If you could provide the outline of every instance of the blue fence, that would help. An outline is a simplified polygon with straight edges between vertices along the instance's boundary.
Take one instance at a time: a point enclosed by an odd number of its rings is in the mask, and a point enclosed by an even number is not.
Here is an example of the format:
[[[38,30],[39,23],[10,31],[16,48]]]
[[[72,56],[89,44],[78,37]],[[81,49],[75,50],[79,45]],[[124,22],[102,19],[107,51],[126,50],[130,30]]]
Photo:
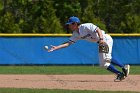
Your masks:
[[[59,50],[49,53],[44,49],[44,46],[47,45],[58,45],[68,40],[69,37],[68,36],[62,37],[47,37],[43,36],[33,37],[35,36],[30,37],[26,36],[27,37],[14,37],[6,36],[8,37],[3,36],[5,37],[0,37],[0,65],[26,65],[39,64],[37,65],[43,64],[47,65],[54,64],[56,65],[61,64],[65,65],[68,64],[81,64],[79,65],[86,64],[97,64],[99,63],[97,49],[97,45],[98,44],[85,41],[80,41],[74,44],[69,47]],[[113,58],[114,58],[121,62],[125,64],[140,64],[140,38],[139,36],[135,37],[130,36],[127,36],[123,37],[113,37],[114,40],[113,53],[112,52]]]

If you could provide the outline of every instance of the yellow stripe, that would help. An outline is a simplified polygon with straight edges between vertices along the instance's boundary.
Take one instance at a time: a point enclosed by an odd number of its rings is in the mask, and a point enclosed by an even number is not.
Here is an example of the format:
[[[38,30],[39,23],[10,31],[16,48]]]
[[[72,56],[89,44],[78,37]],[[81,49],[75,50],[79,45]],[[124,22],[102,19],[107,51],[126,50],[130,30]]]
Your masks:
[[[140,34],[136,33],[130,34],[114,34],[110,33],[111,36],[140,36]]]
[[[8,36],[13,37],[11,36],[16,37],[14,36],[18,37],[31,36],[71,36],[71,34],[30,34],[24,33],[26,34],[0,34],[0,36],[6,36],[4,37]]]
[[[10,37],[14,36],[12,37],[22,37],[26,36],[24,37],[29,36],[53,36],[51,37],[58,36],[71,36],[73,34],[38,34],[40,33],[36,34],[31,34],[33,33],[27,34],[29,33],[21,34],[6,34],[0,33],[0,36],[5,37],[3,36],[7,37],[6,36]],[[115,34],[109,33],[109,35],[114,36],[140,36],[140,34],[136,33],[132,34]]]

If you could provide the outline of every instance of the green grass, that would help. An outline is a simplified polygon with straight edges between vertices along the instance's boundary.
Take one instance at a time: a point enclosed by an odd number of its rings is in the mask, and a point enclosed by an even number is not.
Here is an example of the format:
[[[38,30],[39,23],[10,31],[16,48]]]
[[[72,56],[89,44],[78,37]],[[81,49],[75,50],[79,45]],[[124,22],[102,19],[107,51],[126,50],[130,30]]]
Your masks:
[[[113,74],[109,72],[103,68],[101,68],[98,66],[0,66],[0,74]],[[131,69],[130,74],[140,74],[140,66],[131,66]]]
[[[54,89],[55,90],[49,89],[19,89],[13,88],[15,89],[9,88],[1,88],[0,91],[0,93],[139,93],[137,92],[120,91],[101,91],[87,90],[66,90],[58,89],[60,90]]]

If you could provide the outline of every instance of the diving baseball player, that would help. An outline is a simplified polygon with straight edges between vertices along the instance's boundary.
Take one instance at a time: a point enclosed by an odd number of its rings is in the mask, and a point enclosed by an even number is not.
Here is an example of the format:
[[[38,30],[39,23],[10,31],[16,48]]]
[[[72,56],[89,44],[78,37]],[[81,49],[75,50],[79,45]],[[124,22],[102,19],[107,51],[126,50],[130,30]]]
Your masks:
[[[110,35],[106,34],[105,31],[102,30],[97,26],[91,23],[88,23],[80,24],[80,21],[78,17],[74,17],[74,16],[69,18],[66,24],[68,27],[73,33],[71,37],[70,36],[69,41],[66,42],[57,46],[53,46],[47,51],[49,52],[70,46],[70,45],[75,43],[79,40],[85,40],[96,43],[98,44],[99,56],[100,66],[116,74],[116,77],[114,81],[120,81],[124,79],[128,76],[130,67],[129,65],[125,65],[120,68],[122,68],[122,72],[118,70],[113,66],[111,60],[112,62],[112,57],[111,53],[112,53],[113,40]],[[115,62],[119,67],[121,64],[121,63],[116,61],[116,62],[113,61],[114,64]]]

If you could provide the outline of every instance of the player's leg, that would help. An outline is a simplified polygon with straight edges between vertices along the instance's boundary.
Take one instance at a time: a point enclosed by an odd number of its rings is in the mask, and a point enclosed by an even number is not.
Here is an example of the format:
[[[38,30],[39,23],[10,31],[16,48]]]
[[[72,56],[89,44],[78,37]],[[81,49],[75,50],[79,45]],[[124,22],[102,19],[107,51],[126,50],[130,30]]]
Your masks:
[[[117,60],[113,57],[112,58],[111,63],[116,65],[120,67],[121,68],[123,68],[125,65],[121,63],[121,62]]]
[[[112,63],[120,67],[121,69],[122,67],[122,70],[125,76],[127,77],[129,75],[130,69],[130,65],[125,65],[123,64],[119,61],[113,58],[112,57],[111,63]]]
[[[114,80],[119,80],[120,81],[124,79],[124,74],[114,67],[111,63],[112,55],[111,57],[112,50],[113,42],[112,38],[108,35],[106,36],[106,40],[105,40],[108,45],[109,49],[109,52],[107,53],[99,53],[100,66],[103,67],[104,67],[109,71],[110,71],[117,75],[117,78]]]
[[[115,74],[116,74],[117,77],[116,77],[115,81],[120,81],[124,79],[124,74],[112,65],[110,60],[112,59],[108,57],[110,56],[111,57],[110,55],[106,55],[105,53],[99,53],[100,66],[107,69],[109,71]]]

